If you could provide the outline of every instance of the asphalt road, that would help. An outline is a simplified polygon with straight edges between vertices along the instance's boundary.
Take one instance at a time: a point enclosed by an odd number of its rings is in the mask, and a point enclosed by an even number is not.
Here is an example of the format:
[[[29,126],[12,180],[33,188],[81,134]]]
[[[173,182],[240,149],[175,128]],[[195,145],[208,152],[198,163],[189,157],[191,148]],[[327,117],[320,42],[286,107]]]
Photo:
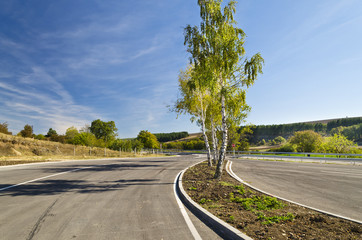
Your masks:
[[[186,167],[201,160],[193,156],[186,156],[182,157],[149,158],[62,162],[0,168],[0,239],[88,239],[194,239],[181,213],[173,192],[173,183],[177,174]],[[217,235],[194,216],[189,216],[203,239],[220,239]]]
[[[323,164],[313,163],[301,163],[293,162],[271,161],[233,159],[232,170],[237,175],[243,180],[255,187],[272,194],[284,198],[309,206],[349,218],[362,221],[362,166],[352,165]]]

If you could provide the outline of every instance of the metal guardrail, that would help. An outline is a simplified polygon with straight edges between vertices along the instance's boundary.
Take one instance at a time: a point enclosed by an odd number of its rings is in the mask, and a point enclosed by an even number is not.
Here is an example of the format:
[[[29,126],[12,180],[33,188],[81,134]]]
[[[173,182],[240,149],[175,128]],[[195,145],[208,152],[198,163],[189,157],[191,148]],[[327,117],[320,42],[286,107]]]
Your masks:
[[[228,151],[225,153],[229,156],[239,158],[253,158],[265,160],[290,160],[297,161],[295,160],[304,161],[316,161],[325,162],[329,161],[340,162],[350,162],[354,164],[357,162],[362,162],[362,154],[353,154],[331,153],[316,153],[300,152],[302,153],[294,152],[266,152],[244,151]],[[191,150],[169,149],[146,149],[147,152],[159,153],[178,154],[207,154],[207,150]]]
[[[362,154],[347,154],[325,153],[306,153],[284,152],[257,152],[241,151],[239,152],[233,152],[231,153],[233,157],[242,158],[253,158],[265,160],[291,160],[296,161],[294,160],[307,161],[318,161],[323,162],[321,161],[328,162],[326,161],[335,162],[350,162],[354,164],[357,162],[362,162]],[[330,157],[334,155],[336,157]],[[230,156],[230,151],[229,154]]]

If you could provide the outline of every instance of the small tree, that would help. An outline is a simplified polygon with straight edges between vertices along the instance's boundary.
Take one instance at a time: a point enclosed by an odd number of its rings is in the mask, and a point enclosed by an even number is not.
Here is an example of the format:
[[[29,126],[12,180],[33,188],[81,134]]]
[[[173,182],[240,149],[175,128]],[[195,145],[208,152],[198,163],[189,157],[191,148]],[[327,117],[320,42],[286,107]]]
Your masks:
[[[73,126],[69,128],[66,131],[66,132],[65,136],[68,143],[72,143],[73,140],[75,136],[79,134],[79,131]]]
[[[81,133],[76,135],[73,140],[73,143],[77,145],[89,146],[93,147],[98,145],[98,142],[96,138],[92,133],[83,132]]]
[[[295,144],[297,148],[298,152],[317,152],[320,148],[323,141],[323,137],[319,134],[311,130],[307,130],[305,131],[301,131],[297,132],[291,137],[290,142],[291,144]]]
[[[23,130],[21,130],[19,134],[23,137],[31,138],[33,135],[33,130],[32,126],[31,126],[27,124],[28,125],[25,125]]]
[[[344,136],[340,134],[334,134],[334,136],[332,137],[328,137],[323,145],[324,146],[324,150],[329,153],[350,153],[352,148],[357,146],[354,142],[349,140]]]
[[[8,123],[6,122],[2,123],[0,123],[0,132],[5,134],[12,135],[12,133],[8,131]]]
[[[105,122],[100,120],[101,119],[96,119],[98,120],[94,120],[91,124],[90,131],[94,134],[97,139],[103,139],[106,143],[110,141],[113,141],[117,135],[117,133],[116,133],[118,129],[116,128],[115,123],[114,121]]]
[[[48,132],[45,136],[49,138],[54,137],[56,137],[58,135],[56,131],[57,130],[55,130],[51,128],[48,130]]]
[[[277,144],[284,144],[286,141],[286,139],[281,136],[279,136],[275,138],[274,139],[273,141]]]
[[[155,135],[154,135],[146,130],[141,130],[143,131],[140,131],[137,137],[137,140],[141,142],[145,148],[156,149],[158,149],[160,145]]]

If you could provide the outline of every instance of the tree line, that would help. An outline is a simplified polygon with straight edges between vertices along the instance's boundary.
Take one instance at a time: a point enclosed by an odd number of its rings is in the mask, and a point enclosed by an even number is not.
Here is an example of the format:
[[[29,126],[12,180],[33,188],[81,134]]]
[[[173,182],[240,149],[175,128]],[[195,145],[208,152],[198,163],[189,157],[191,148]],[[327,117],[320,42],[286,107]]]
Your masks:
[[[326,124],[320,123],[296,123],[290,124],[268,125],[260,125],[244,126],[240,127],[239,132],[240,132],[245,128],[250,128],[252,133],[247,136],[248,141],[253,144],[256,144],[264,139],[266,141],[274,139],[276,137],[281,136],[285,138],[291,137],[295,132],[302,131],[310,130],[318,133],[324,135],[332,135],[337,133],[341,133],[349,139],[357,142],[362,140],[361,138],[362,134],[361,131],[362,117],[356,117],[354,118],[347,118],[335,120],[331,121]]]
[[[63,143],[86,146],[93,147],[103,147],[118,151],[118,150],[125,151],[132,151],[136,150],[139,151],[144,148],[152,148],[159,149],[160,144],[155,135],[146,130],[140,131],[136,139],[128,140],[124,140],[117,138],[117,129],[114,121],[108,121],[108,122],[99,119],[92,121],[91,125],[86,125],[82,128],[78,130],[76,127],[72,126],[67,129],[64,135],[58,134],[56,130],[52,128],[49,129],[46,135],[40,134],[34,134],[32,125],[26,124],[24,127],[17,135],[25,138],[32,138],[40,140],[45,140]],[[6,122],[0,124],[0,132],[5,134],[12,135],[12,134],[8,129],[8,123]]]
[[[162,143],[176,140],[184,138],[189,136],[189,133],[185,131],[181,132],[177,132],[165,133],[154,133],[158,141]]]

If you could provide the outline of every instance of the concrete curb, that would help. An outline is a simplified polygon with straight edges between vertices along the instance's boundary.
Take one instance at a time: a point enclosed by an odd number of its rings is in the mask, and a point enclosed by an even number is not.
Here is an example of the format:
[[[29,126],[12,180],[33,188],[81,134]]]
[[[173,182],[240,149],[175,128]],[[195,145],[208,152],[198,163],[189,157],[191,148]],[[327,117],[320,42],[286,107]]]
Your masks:
[[[226,165],[226,171],[227,171],[229,175],[241,183],[248,186],[249,187],[264,194],[277,198],[281,200],[295,204],[321,213],[334,217],[336,217],[350,221],[357,223],[362,224],[362,222],[355,219],[353,219],[342,216],[325,211],[315,208],[305,205],[277,196],[264,191],[252,186],[253,185],[251,185],[244,181],[235,174],[231,169],[232,161],[229,160]]]
[[[221,237],[224,239],[232,239],[253,240],[249,237],[235,228],[226,223],[222,220],[213,215],[191,199],[187,194],[183,188],[182,183],[182,178],[185,171],[192,166],[190,166],[182,171],[178,178],[176,187],[178,195],[181,200],[186,207],[196,216],[208,226],[213,230]]]

